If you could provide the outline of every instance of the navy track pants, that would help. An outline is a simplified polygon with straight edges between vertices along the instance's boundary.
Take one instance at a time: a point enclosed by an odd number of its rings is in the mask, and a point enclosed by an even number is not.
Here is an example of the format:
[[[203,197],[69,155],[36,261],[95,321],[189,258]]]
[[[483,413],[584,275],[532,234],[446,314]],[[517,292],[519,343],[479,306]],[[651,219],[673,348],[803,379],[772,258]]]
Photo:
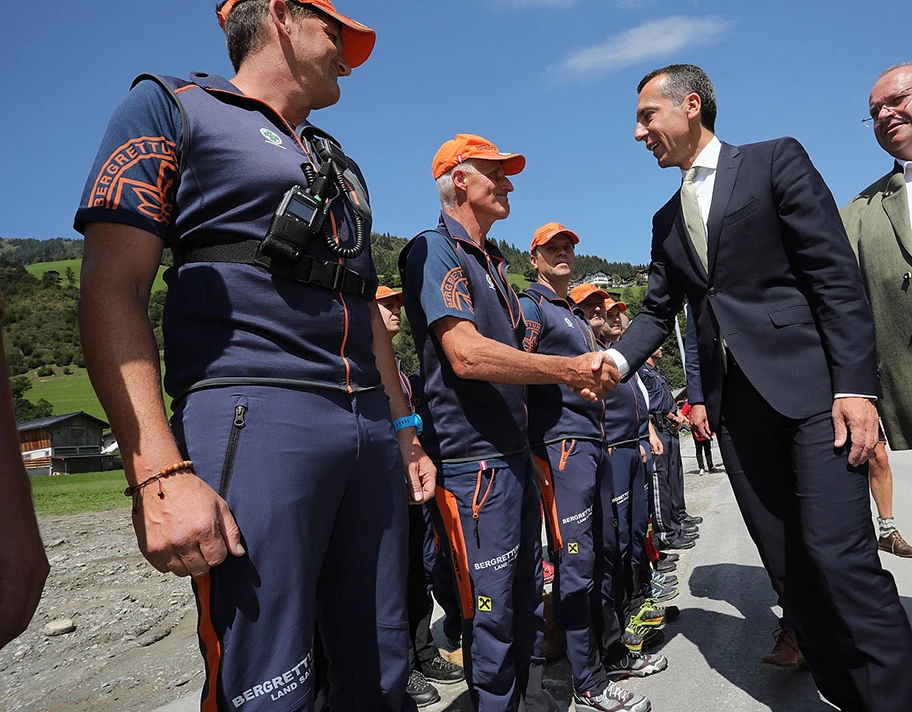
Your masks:
[[[438,484],[436,498],[441,523],[449,540],[454,573],[463,614],[463,661],[473,707],[482,712],[510,712],[526,693],[530,664],[542,661],[540,654],[544,631],[542,590],[543,586],[539,486],[530,459],[509,467],[491,468],[463,474],[439,476],[443,469],[438,464]]]
[[[555,561],[554,600],[556,622],[565,634],[569,661],[575,690],[582,694],[589,692],[598,695],[606,688],[608,679],[601,661],[597,620],[602,613],[601,594],[602,578],[612,576],[613,568],[601,565],[602,560],[614,560],[616,545],[614,527],[597,527],[601,501],[611,503],[613,488],[611,469],[607,454],[601,443],[583,440],[566,440],[535,448],[532,453],[542,476],[543,501],[551,551]],[[548,496],[549,489],[553,491],[553,498]]]
[[[415,710],[414,704],[405,692],[409,641],[405,602],[407,519],[403,463],[390,420],[388,402],[381,390],[350,394],[333,391],[309,391],[261,386],[231,386],[194,391],[178,404],[171,424],[183,453],[194,461],[196,473],[225,497],[240,528],[246,556],[229,559],[193,582],[199,611],[199,643],[207,666],[201,709],[282,712],[313,709],[313,630],[318,619],[329,664],[330,702],[333,712]]]

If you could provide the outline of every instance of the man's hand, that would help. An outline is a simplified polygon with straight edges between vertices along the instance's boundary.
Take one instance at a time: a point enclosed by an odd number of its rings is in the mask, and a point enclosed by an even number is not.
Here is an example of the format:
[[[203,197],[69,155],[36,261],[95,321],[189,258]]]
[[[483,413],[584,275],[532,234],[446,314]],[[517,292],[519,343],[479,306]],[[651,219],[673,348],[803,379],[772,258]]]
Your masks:
[[[28,486],[27,480],[21,488],[17,485],[14,493],[3,488],[0,500],[0,519],[3,523],[3,534],[0,543],[0,648],[21,634],[27,627],[38,605],[50,569],[38,530]],[[20,471],[22,466],[20,458],[18,464]],[[26,477],[23,471],[22,480]]]
[[[421,446],[413,428],[407,427],[397,433],[401,452],[406,469],[406,475],[409,503],[415,505],[419,505],[429,501],[434,497],[436,484],[436,468]]]
[[[835,434],[834,447],[841,448],[850,441],[849,464],[853,466],[861,465],[868,460],[877,444],[878,434],[878,416],[876,408],[871,400],[861,397],[847,397],[834,400],[832,415]]]
[[[571,360],[571,375],[567,385],[580,396],[590,401],[594,402],[616,387],[621,379],[620,373],[611,357],[606,352],[598,351],[580,355]]]
[[[144,556],[158,570],[164,573],[170,571],[178,576],[198,576],[207,573],[209,569],[223,562],[229,553],[239,557],[246,553],[240,541],[240,531],[225,501],[204,481],[191,472],[182,472],[146,486],[137,496],[137,504],[133,519],[139,545]],[[158,497],[159,482],[165,495],[163,499]]]
[[[659,457],[664,454],[664,447],[661,440],[651,426],[650,431],[649,438],[652,454]]]
[[[641,445],[639,447],[640,455],[641,459],[644,464],[647,463],[647,456],[645,448]]]
[[[700,436],[700,438],[705,440],[710,439],[713,435],[709,426],[705,405],[701,404],[693,404],[691,408],[690,415],[691,428],[693,433]]]

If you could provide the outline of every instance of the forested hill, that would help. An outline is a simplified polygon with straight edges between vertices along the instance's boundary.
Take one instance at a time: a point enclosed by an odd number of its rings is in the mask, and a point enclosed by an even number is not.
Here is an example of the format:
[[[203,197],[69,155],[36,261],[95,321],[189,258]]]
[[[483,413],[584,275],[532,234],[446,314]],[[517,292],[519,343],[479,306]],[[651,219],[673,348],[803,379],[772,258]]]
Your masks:
[[[39,240],[30,238],[22,239],[0,238],[0,257],[25,265],[34,263],[65,260],[81,258],[83,239],[61,238],[55,238],[44,240]]]

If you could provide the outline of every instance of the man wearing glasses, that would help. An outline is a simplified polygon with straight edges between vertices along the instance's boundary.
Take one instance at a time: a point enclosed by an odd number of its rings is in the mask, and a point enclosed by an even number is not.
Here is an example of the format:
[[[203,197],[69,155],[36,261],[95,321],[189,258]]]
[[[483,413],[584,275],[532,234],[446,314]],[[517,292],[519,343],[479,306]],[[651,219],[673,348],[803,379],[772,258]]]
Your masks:
[[[857,195],[842,211],[843,220],[859,262],[863,280],[873,311],[881,391],[878,407],[891,449],[912,450],[912,366],[908,346],[912,330],[910,282],[912,275],[912,211],[909,198],[909,184],[912,180],[912,61],[886,69],[875,82],[869,97],[870,116],[862,121],[871,128],[880,147],[895,159],[892,170]],[[879,544],[881,549],[905,557],[912,557],[912,548],[900,535],[892,520],[892,477],[884,445],[880,442],[870,465],[872,491],[878,508]]]

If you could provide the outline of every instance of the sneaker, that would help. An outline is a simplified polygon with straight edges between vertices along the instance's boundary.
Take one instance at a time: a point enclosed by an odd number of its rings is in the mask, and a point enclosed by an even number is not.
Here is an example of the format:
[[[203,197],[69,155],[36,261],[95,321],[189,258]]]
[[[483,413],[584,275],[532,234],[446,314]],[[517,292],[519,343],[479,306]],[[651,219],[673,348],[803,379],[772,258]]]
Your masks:
[[[677,576],[671,575],[667,575],[657,571],[653,571],[652,576],[652,582],[664,587],[675,586],[678,582]]]
[[[644,677],[665,670],[668,666],[668,662],[664,655],[658,654],[643,654],[629,651],[622,659],[605,667],[609,679],[620,680],[631,677]]]
[[[676,571],[677,567],[675,563],[659,560],[654,566],[655,570],[661,573],[670,573]]]
[[[464,671],[462,667],[450,661],[445,660],[442,656],[439,655],[431,660],[420,664],[421,673],[427,678],[436,683],[451,684],[463,681],[465,677]]]
[[[544,585],[553,584],[555,569],[553,565],[544,559],[542,561],[544,581]]]
[[[648,712],[651,708],[651,704],[647,698],[628,691],[609,681],[608,685],[602,693],[595,695],[591,692],[583,693],[573,693],[573,705],[578,712]]]
[[[647,598],[644,603],[644,606],[655,609],[661,609],[664,613],[664,623],[670,623],[676,621],[680,616],[680,609],[674,605],[664,605],[659,603],[654,599]]]
[[[654,627],[662,625],[665,621],[665,612],[664,607],[647,599],[634,616],[631,617],[630,621],[631,625],[640,626]]]
[[[674,587],[666,587],[653,583],[650,591],[649,598],[659,602],[663,602],[671,600],[675,598],[679,595],[678,589]]]
[[[685,513],[681,520],[683,524],[698,525],[704,522],[703,517],[697,516],[692,516],[686,513]]]
[[[705,470],[702,468],[700,468],[697,474],[702,476],[706,474]]]
[[[659,556],[659,560],[663,562],[667,562],[674,563],[680,559],[680,555],[676,553],[672,552],[660,552]]]
[[[682,530],[685,535],[694,534],[699,534],[699,527],[695,524],[683,523]]]
[[[418,707],[424,707],[438,702],[441,698],[435,687],[431,685],[422,673],[416,670],[412,670],[409,676],[407,683],[406,692],[413,700]]]
[[[635,625],[632,621],[625,629],[621,636],[621,641],[630,651],[640,653],[647,642],[662,630],[664,624],[657,626],[649,626]]]
[[[797,638],[793,632],[780,629],[773,633],[776,643],[772,651],[761,659],[763,663],[778,667],[789,668],[794,668],[803,665],[808,665],[798,645]]]

